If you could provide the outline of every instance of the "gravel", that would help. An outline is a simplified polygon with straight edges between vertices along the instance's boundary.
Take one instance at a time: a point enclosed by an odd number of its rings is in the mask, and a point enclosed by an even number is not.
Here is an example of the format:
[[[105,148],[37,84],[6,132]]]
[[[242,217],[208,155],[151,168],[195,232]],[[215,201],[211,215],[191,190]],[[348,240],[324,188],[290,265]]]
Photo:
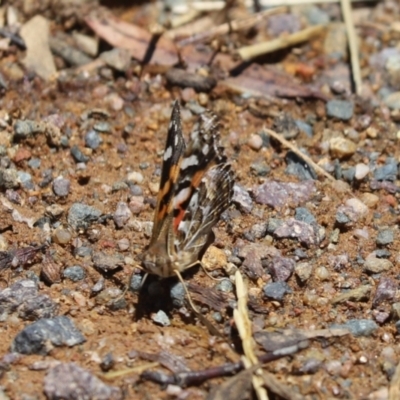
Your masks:
[[[76,230],[80,228],[86,229],[89,225],[98,219],[102,215],[101,211],[94,207],[81,203],[74,203],[70,208],[68,214],[67,220],[69,225]]]
[[[292,291],[288,284],[284,282],[280,281],[276,282],[274,282],[266,284],[263,289],[264,295],[268,298],[279,301],[282,301],[285,295],[288,294],[292,293]]]
[[[70,279],[71,281],[76,282],[84,279],[86,275],[85,269],[78,265],[68,267],[64,269],[63,274],[64,278]]]
[[[333,99],[335,100],[331,100],[326,103],[326,111],[328,116],[331,117],[346,121],[352,118],[354,110],[354,106],[352,102],[343,100],[339,100]]]

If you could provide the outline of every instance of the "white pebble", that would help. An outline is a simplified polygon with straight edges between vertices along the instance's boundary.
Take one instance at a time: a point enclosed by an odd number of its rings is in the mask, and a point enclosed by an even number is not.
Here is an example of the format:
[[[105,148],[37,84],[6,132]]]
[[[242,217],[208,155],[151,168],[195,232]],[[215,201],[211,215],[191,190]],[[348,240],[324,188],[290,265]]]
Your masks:
[[[256,151],[260,150],[263,144],[263,141],[259,134],[252,134],[249,139],[248,142],[249,147],[254,150]]]
[[[355,177],[357,180],[361,180],[365,178],[368,174],[370,170],[370,169],[367,165],[362,163],[358,163],[355,168]]]

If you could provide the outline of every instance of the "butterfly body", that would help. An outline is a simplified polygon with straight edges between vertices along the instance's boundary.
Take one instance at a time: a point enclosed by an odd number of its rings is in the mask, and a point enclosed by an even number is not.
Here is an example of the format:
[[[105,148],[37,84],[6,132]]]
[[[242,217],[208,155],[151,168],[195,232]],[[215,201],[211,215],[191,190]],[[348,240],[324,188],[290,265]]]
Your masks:
[[[208,113],[201,115],[197,128],[192,131],[188,145],[186,146],[182,132],[180,116],[179,103],[175,101],[169,126],[166,147],[164,153],[160,187],[154,219],[153,231],[149,246],[142,256],[142,266],[146,272],[163,277],[173,276],[199,263],[203,255],[214,239],[213,227],[217,222],[222,212],[230,206],[233,190],[233,173],[219,144],[219,129],[215,115]]]

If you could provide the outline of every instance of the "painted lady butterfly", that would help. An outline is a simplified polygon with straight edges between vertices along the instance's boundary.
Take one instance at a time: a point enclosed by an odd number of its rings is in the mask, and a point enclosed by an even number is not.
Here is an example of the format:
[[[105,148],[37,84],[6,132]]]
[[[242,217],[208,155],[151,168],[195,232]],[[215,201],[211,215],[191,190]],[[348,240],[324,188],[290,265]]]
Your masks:
[[[198,126],[192,131],[188,145],[186,146],[182,132],[179,104],[176,100],[173,107],[163,159],[163,165],[152,234],[149,246],[142,256],[142,266],[147,273],[165,277],[177,275],[182,282],[181,272],[200,263],[205,252],[215,237],[212,229],[219,219],[222,212],[228,208],[232,199],[234,178],[233,173],[220,145],[219,128],[215,115],[209,112],[204,113],[200,117]]]

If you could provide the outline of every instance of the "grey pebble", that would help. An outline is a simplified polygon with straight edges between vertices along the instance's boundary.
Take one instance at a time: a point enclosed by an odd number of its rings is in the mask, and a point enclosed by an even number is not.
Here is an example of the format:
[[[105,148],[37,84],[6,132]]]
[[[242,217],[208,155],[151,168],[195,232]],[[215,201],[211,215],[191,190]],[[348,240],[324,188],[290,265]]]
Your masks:
[[[67,278],[74,282],[76,282],[84,279],[86,275],[86,272],[84,268],[78,265],[68,267],[64,269],[63,274],[64,278]]]
[[[85,143],[86,147],[90,148],[94,150],[95,150],[99,147],[102,142],[102,140],[100,136],[96,130],[91,130],[85,134]]]
[[[287,281],[293,273],[295,265],[295,261],[292,259],[278,255],[273,258],[271,262],[268,266],[268,270],[272,277],[274,281]]]
[[[373,307],[376,307],[384,301],[388,300],[392,300],[395,297],[398,285],[394,280],[388,277],[382,277],[379,282],[376,290],[374,298],[372,304]]]
[[[391,252],[389,250],[385,249],[378,249],[376,250],[375,251],[375,256],[378,258],[387,258],[391,257]]]
[[[253,208],[253,202],[248,192],[243,186],[236,184],[234,186],[234,190],[232,200],[235,203],[239,205],[240,209],[247,213],[251,212]]]
[[[110,370],[115,364],[115,360],[112,353],[110,352],[106,354],[101,361],[100,366],[101,370],[104,372],[106,372]]]
[[[344,100],[340,100],[332,99],[334,100],[329,100],[326,104],[326,111],[328,116],[347,121],[348,120],[352,118],[354,109],[354,106],[352,102]]]
[[[216,289],[221,292],[225,293],[229,293],[232,292],[233,288],[233,285],[231,281],[227,279],[224,279],[216,285]]]
[[[351,222],[351,220],[347,215],[342,212],[338,211],[336,214],[336,222],[341,225],[345,225]]]
[[[79,163],[87,163],[90,159],[88,156],[84,155],[77,145],[75,145],[71,148],[70,152],[75,161]]]
[[[279,282],[274,282],[266,284],[263,289],[265,296],[274,300],[281,301],[282,301],[285,295],[292,292],[291,288],[289,286],[286,282],[278,281]]]
[[[73,256],[84,257],[91,257],[93,252],[93,250],[91,247],[85,246],[81,246],[76,248],[75,247],[73,254],[75,255]]]
[[[15,138],[21,139],[29,137],[33,134],[41,131],[41,124],[35,121],[31,120],[16,120],[13,127],[14,129],[14,134]]]
[[[357,337],[360,336],[369,336],[378,329],[378,325],[374,321],[365,319],[352,319],[343,324],[334,324],[329,327],[331,328],[348,329],[352,335]]]
[[[385,246],[393,242],[394,238],[394,233],[392,229],[383,229],[379,231],[376,240],[376,242],[378,245]]]
[[[299,207],[295,209],[295,219],[299,221],[302,221],[308,224],[312,224],[317,222],[315,218],[310,211],[306,208],[302,207]]]
[[[254,174],[258,176],[265,176],[269,174],[271,170],[267,163],[263,162],[258,162],[252,163],[250,167]]]
[[[61,177],[56,179],[53,182],[53,190],[56,195],[60,197],[65,197],[69,194],[70,190],[71,183],[68,179],[62,178]]]
[[[129,282],[129,289],[133,292],[139,292],[142,286],[142,282],[143,278],[142,275],[136,274],[132,274],[132,275]]]
[[[32,181],[32,177],[30,173],[23,171],[18,171],[18,177],[20,181],[22,186],[27,189],[30,190],[34,189],[34,185]]]
[[[49,369],[44,379],[44,392],[48,400],[54,400],[63,399],[67,400],[82,399],[111,400],[122,400],[123,396],[120,388],[108,385],[102,381],[90,372],[80,367],[74,363],[61,363]]]
[[[133,183],[128,181],[127,183],[129,188],[130,194],[133,196],[141,196],[143,195],[143,191],[141,187],[136,184]]]
[[[90,224],[98,219],[102,215],[101,211],[94,207],[87,205],[83,203],[74,203],[69,210],[67,219],[69,224],[76,230],[77,229],[82,228],[86,229]]]
[[[6,189],[15,189],[19,187],[20,186],[19,179],[20,181],[18,172],[14,168],[6,169],[0,168],[0,187]]]
[[[92,259],[94,266],[98,269],[106,272],[114,270],[124,265],[124,257],[120,254],[117,253],[109,254],[102,252],[95,252],[92,257]]]
[[[288,152],[285,158],[287,164],[287,168],[285,169],[285,173],[289,175],[293,175],[297,177],[301,181],[312,180],[316,180],[317,176],[313,168],[307,163],[299,157],[293,152]]]
[[[162,326],[170,326],[171,324],[170,320],[166,313],[162,310],[159,310],[157,313],[152,315],[152,320],[156,323]]]
[[[304,283],[305,282],[310,278],[312,271],[313,268],[311,263],[305,262],[300,262],[302,263],[297,263],[294,269],[296,275],[300,280],[300,281]]]
[[[91,289],[91,293],[94,295],[98,294],[99,293],[103,290],[104,290],[105,284],[105,280],[102,276],[95,284]]]
[[[295,122],[299,130],[305,133],[308,137],[312,137],[313,135],[313,127],[309,124],[301,120],[295,120]]]
[[[387,157],[385,165],[382,166],[375,169],[374,174],[374,179],[378,181],[389,181],[393,182],[396,180],[398,172],[398,164],[395,158],[391,157]]]
[[[127,183],[123,181],[116,181],[112,186],[112,191],[115,192],[125,190],[127,190],[129,187]]]
[[[284,221],[281,219],[275,218],[271,218],[268,220],[267,227],[267,233],[269,234],[273,234],[275,231],[277,229],[284,224]]]
[[[118,229],[119,228],[123,228],[132,216],[132,213],[127,204],[128,203],[122,202],[117,203],[117,208],[113,215],[113,219]]]
[[[171,286],[170,291],[170,296],[175,307],[183,307],[185,302],[185,295],[186,295],[184,287],[182,283],[181,282],[177,282]]]
[[[33,158],[28,161],[29,168],[30,166],[33,169],[37,169],[39,168],[41,164],[41,160],[37,158]]]
[[[308,247],[309,247],[318,243],[323,239],[318,235],[316,235],[312,226],[304,222],[295,220],[294,218],[289,218],[288,220],[284,221],[284,223],[274,231],[274,236],[278,238],[282,238],[297,239],[301,243]]]
[[[372,256],[368,256],[370,257],[367,257],[363,265],[363,269],[368,272],[373,273],[380,273],[386,271],[387,271],[393,268],[393,265],[391,261],[386,259],[377,258]]]
[[[346,169],[343,169],[342,172],[342,176],[344,180],[350,183],[352,183],[353,182],[355,177],[356,171],[355,167],[350,167]]]
[[[61,346],[65,345],[71,347],[82,343],[86,340],[80,331],[76,327],[72,319],[66,316],[59,316],[47,319],[43,318],[27,326],[16,335],[11,346],[11,351],[13,351],[24,354],[37,354],[46,355],[50,349],[47,342],[49,342],[54,346]]]
[[[65,148],[69,147],[69,138],[67,136],[63,135],[62,135],[60,139],[60,145]]]
[[[1,291],[0,292],[0,321],[6,321],[8,316],[13,313],[16,313],[22,319],[34,320],[42,318],[50,318],[55,316],[58,310],[58,306],[48,295],[39,293],[38,288],[38,277],[35,276],[36,280],[28,279],[21,280],[16,282],[9,287]]]
[[[214,312],[212,315],[212,317],[215,321],[219,323],[222,322],[222,316],[220,312]]]

